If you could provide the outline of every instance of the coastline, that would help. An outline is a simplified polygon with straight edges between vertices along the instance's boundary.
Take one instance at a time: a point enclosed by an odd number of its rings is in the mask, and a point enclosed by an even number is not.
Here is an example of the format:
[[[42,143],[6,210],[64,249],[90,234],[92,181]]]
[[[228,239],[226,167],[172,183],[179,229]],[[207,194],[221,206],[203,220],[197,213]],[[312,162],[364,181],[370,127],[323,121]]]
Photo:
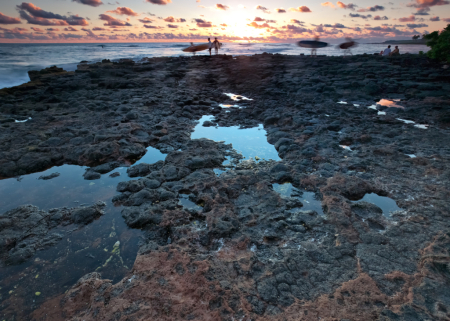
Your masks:
[[[270,54],[244,56],[153,57],[137,63],[132,60],[79,65],[74,73],[51,68],[34,74],[30,83],[0,90],[0,178],[6,181],[61,165],[88,166],[83,179],[96,183],[121,170],[112,183],[110,207],[119,211],[128,229],[143,232],[134,264],[125,268],[117,253],[124,255],[125,238],[114,239],[106,250],[125,273],[118,282],[109,281],[93,268],[60,292],[45,293],[45,281],[30,273],[22,280],[44,290],[28,298],[27,289],[13,288],[27,300],[38,299],[38,304],[24,310],[15,295],[7,295],[14,283],[1,285],[3,315],[40,320],[95,319],[178,320],[225,320],[238,319],[269,320],[333,318],[349,320],[379,318],[386,320],[410,316],[433,319],[445,315],[438,307],[450,296],[444,285],[449,276],[433,266],[447,263],[449,239],[450,153],[448,149],[450,118],[450,71],[419,54],[387,58],[371,55],[313,57]],[[1,269],[33,261],[37,254],[63,241],[53,233],[66,223],[83,232],[100,216],[107,220],[101,203],[56,211],[60,217],[39,228],[47,243],[30,237],[27,220],[0,224]],[[267,146],[258,147],[256,140],[245,138],[246,145],[256,145],[249,158],[228,143],[206,138],[191,139],[197,128],[235,128],[238,133],[255,127],[266,133]],[[364,197],[375,194],[385,202],[393,201],[400,210],[386,214],[381,203],[373,204]],[[146,163],[138,161],[151,147],[165,155],[163,160]],[[312,193],[324,212],[308,210],[307,193]],[[262,159],[266,148],[274,149],[280,159]],[[97,240],[89,238],[79,251],[92,251]],[[291,185],[295,193],[283,194],[274,187]],[[30,207],[26,210],[35,215],[48,215]],[[183,198],[190,200],[192,206],[180,205]],[[61,268],[55,256],[53,269]],[[23,214],[24,208],[7,215]],[[203,116],[212,116],[198,125]]]

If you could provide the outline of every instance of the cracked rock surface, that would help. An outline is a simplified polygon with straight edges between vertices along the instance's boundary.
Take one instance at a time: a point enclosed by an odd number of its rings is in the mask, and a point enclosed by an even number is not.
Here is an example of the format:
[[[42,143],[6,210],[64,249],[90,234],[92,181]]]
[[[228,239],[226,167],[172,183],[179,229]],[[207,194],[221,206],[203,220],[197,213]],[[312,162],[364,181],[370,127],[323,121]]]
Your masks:
[[[77,73],[65,73],[39,80],[35,85],[1,92],[0,177],[12,177],[64,163],[92,166],[85,174],[89,179],[135,161],[150,145],[167,154],[166,160],[151,164],[141,163],[130,167],[127,171],[132,180],[119,182],[113,202],[122,208],[122,217],[131,229],[142,229],[144,237],[135,262],[127,276],[115,284],[94,271],[82,278],[65,293],[48,300],[32,313],[33,320],[381,320],[448,320],[450,316],[450,169],[449,164],[450,72],[422,56],[404,55],[391,60],[365,55],[350,57],[304,57],[263,54],[233,59],[228,56],[184,58],[152,58],[141,64],[109,63],[80,66]],[[228,144],[204,139],[190,139],[190,133],[203,115],[215,115],[205,126],[252,128],[263,124],[269,142],[277,151],[282,161],[245,159]],[[361,200],[367,193],[393,199],[401,210],[386,214],[381,205]],[[308,210],[302,193],[313,192],[323,208],[323,214]],[[289,196],[281,195],[272,188],[274,184],[291,183],[297,192]],[[379,99],[397,99],[402,108],[377,105]],[[32,116],[26,123],[11,123],[4,120],[17,116]],[[234,93],[253,99],[233,101],[223,93]],[[237,104],[242,108],[220,108],[221,104]],[[188,199],[192,206],[181,205],[180,198]],[[228,156],[232,165],[223,167]],[[214,169],[226,170],[218,176]]]

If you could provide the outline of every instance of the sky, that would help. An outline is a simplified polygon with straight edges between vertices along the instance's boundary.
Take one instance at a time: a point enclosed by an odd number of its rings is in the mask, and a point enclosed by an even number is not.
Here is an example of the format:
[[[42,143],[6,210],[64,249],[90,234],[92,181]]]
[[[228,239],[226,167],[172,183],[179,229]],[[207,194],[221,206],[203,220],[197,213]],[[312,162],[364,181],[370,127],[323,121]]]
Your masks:
[[[62,43],[93,42],[97,43],[114,42],[180,42],[204,40],[208,37],[217,37],[223,41],[246,42],[291,42],[301,39],[311,39],[317,36],[324,40],[342,39],[350,37],[368,42],[392,39],[410,39],[414,35],[440,30],[450,23],[450,0],[394,0],[387,2],[376,0],[353,0],[353,2],[300,0],[125,0],[35,0],[28,2],[13,0],[0,0],[0,42],[5,43]]]

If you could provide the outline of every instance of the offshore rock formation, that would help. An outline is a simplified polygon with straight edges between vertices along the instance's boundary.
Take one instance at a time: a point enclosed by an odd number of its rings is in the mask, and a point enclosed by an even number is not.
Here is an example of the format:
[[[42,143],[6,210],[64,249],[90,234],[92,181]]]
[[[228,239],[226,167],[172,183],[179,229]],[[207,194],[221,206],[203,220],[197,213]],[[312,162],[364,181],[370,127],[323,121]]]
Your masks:
[[[114,204],[123,206],[122,215],[128,227],[143,229],[145,237],[133,267],[123,280],[115,284],[94,272],[83,277],[67,292],[48,301],[32,314],[34,320],[315,320],[443,320],[449,319],[450,247],[450,155],[448,126],[450,122],[450,72],[422,57],[406,55],[393,59],[370,56],[312,58],[264,54],[248,57],[152,58],[138,65],[130,62],[81,65],[76,73],[49,78],[32,89],[11,89],[1,97],[0,177],[12,177],[64,163],[92,166],[85,176],[95,178],[95,173],[107,173],[124,163],[134,162],[151,145],[168,154],[165,160],[154,164],[140,164],[129,168],[128,175],[135,179],[118,184]],[[190,131],[202,115],[215,115],[214,121],[204,125],[254,127],[263,123],[269,144],[273,144],[283,161],[237,161],[241,157],[229,145],[204,139],[190,140]],[[389,214],[383,212],[380,205],[357,201],[370,193],[393,198],[402,210]],[[300,194],[305,191],[314,192],[324,208],[324,214],[301,209],[306,205]],[[287,182],[297,188],[299,196],[283,197],[272,189],[272,184]],[[243,108],[220,108],[219,103],[230,103],[229,92],[253,98],[234,102]],[[212,170],[221,167],[227,156],[236,165],[219,176]],[[394,108],[374,104],[382,98],[401,99]],[[183,194],[195,205],[187,208],[178,204]],[[25,123],[8,122],[18,116],[33,118]]]

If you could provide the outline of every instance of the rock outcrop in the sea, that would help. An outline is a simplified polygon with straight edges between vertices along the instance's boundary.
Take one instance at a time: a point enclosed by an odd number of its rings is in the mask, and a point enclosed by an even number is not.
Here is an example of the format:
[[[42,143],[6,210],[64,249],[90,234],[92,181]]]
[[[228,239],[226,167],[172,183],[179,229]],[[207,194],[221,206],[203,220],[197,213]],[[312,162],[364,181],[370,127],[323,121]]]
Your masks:
[[[81,65],[75,74],[62,75],[28,91],[11,90],[0,105],[0,177],[10,177],[65,163],[91,166],[84,175],[85,179],[95,179],[126,163],[134,163],[150,145],[167,154],[166,159],[152,164],[142,163],[130,167],[127,172],[131,179],[119,183],[112,202],[122,207],[122,217],[130,228],[143,230],[144,236],[134,266],[123,280],[115,284],[95,272],[85,276],[66,293],[49,300],[32,314],[35,320],[427,320],[450,319],[449,300],[450,167],[449,131],[450,119],[450,72],[424,57],[405,55],[391,59],[365,55],[350,57],[301,57],[264,54],[247,57],[152,58],[138,64],[127,61]],[[269,142],[281,157],[281,161],[244,158],[229,145],[205,139],[190,139],[190,133],[202,115],[214,115],[204,126],[251,128],[263,124]],[[402,209],[389,214],[382,203],[374,204],[362,199],[368,194],[391,198]],[[322,204],[323,214],[310,209],[304,193],[314,192],[316,201]],[[272,186],[290,182],[297,192],[291,195],[280,195]],[[3,120],[27,115],[33,118],[27,123],[14,123]],[[252,99],[231,98],[223,93],[236,93]],[[240,108],[222,108],[220,104],[238,104]],[[391,108],[380,99],[391,99]],[[218,176],[216,169],[227,170]],[[230,164],[225,167],[223,163],[228,157]]]

